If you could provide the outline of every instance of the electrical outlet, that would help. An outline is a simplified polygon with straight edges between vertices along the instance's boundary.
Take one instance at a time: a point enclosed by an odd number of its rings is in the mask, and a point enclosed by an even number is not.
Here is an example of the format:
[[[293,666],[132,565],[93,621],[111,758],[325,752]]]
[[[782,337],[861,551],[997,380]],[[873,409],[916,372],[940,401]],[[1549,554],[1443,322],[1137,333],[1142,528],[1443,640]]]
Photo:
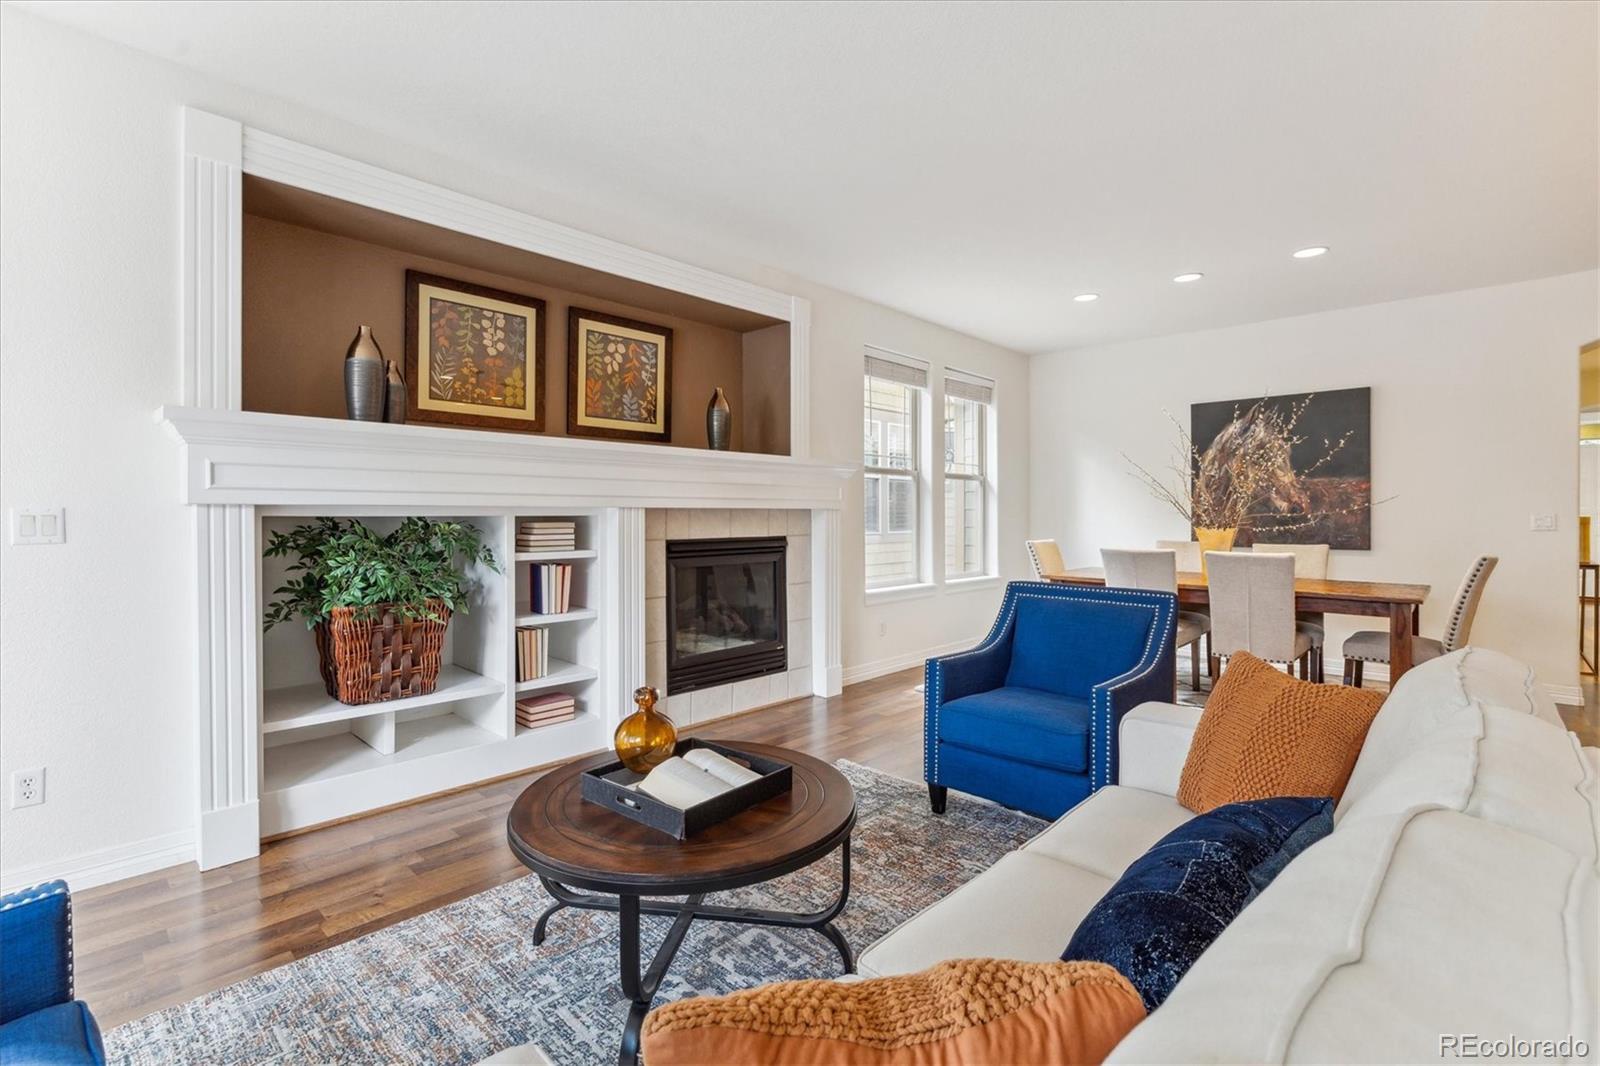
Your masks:
[[[1552,513],[1536,513],[1530,516],[1530,530],[1540,532],[1553,532],[1557,530],[1557,516]]]
[[[12,809],[43,804],[45,801],[45,769],[41,767],[32,769],[18,770],[11,775],[11,805]]]

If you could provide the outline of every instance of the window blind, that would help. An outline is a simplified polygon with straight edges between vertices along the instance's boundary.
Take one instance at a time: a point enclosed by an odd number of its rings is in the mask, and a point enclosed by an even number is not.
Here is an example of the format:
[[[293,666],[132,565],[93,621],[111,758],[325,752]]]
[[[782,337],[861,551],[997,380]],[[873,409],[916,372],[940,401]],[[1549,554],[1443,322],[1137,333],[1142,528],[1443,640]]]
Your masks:
[[[945,380],[945,393],[949,397],[987,404],[993,403],[993,382],[973,376],[948,376]]]
[[[917,365],[903,359],[893,358],[869,349],[865,356],[865,372],[870,376],[914,387],[926,389],[928,385],[928,370],[926,365]]]

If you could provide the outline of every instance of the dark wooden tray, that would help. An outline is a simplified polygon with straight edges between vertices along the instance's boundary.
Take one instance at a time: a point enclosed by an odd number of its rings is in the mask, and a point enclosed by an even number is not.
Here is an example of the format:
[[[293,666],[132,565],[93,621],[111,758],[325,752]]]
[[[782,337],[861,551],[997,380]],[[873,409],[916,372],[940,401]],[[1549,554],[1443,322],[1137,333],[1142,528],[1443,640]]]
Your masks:
[[[790,790],[792,786],[792,765],[694,737],[677,742],[673,754],[680,756],[695,748],[707,748],[731,759],[748,764],[752,770],[762,775],[760,779],[734,788],[686,809],[676,808],[639,791],[625,787],[644,779],[616,759],[582,773],[581,792],[583,799],[681,840]]]

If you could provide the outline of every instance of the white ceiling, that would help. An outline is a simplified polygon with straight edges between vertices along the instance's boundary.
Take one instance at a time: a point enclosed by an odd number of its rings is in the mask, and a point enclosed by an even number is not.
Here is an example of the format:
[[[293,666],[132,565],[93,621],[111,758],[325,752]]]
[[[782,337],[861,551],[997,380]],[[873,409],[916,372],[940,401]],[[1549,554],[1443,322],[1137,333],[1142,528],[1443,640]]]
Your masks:
[[[413,143],[427,143],[546,191],[634,218],[670,222],[697,240],[1025,352],[1245,322],[1575,271],[1597,265],[1600,117],[1596,3],[1189,4],[372,4],[25,3],[34,12]],[[1323,258],[1296,262],[1288,253],[1312,243],[1332,246]],[[1175,286],[1172,275],[1195,269],[1205,279]],[[1084,290],[1103,294],[1094,304],[1072,302]]]

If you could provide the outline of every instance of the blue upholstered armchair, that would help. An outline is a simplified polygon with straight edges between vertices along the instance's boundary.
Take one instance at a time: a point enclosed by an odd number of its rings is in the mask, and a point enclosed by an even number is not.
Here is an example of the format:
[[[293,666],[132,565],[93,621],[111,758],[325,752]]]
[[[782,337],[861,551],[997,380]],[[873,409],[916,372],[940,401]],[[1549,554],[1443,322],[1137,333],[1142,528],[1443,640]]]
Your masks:
[[[1008,585],[997,621],[983,643],[971,651],[927,660],[925,698],[925,773],[934,812],[942,814],[950,787],[1043,817],[1055,818],[1116,778],[1118,724],[1123,713],[1148,700],[1170,701],[1175,688],[1174,623],[1177,599],[1172,593],[1014,581]]]
[[[0,898],[0,1066],[65,1066],[69,1064],[103,1064],[105,1060],[99,1029],[86,1004],[73,998],[73,976],[70,896],[66,883],[58,880]]]

